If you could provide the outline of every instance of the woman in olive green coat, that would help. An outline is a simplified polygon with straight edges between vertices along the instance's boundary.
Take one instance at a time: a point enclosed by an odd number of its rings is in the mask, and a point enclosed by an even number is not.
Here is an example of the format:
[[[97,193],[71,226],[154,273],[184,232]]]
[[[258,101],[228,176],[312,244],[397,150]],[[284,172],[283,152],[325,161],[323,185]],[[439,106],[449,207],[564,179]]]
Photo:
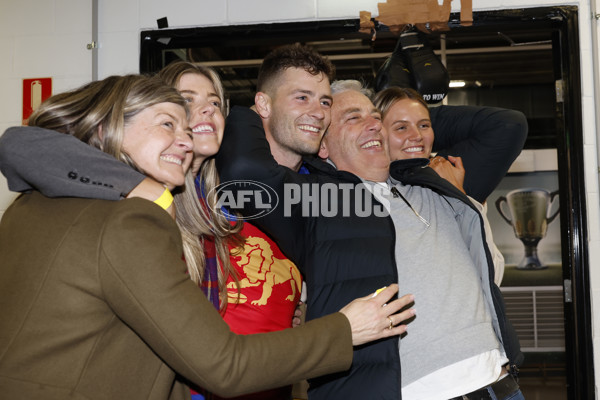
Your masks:
[[[297,328],[264,335],[233,335],[217,312],[187,275],[182,255],[181,235],[169,214],[152,202],[141,199],[129,199],[117,202],[74,198],[48,198],[35,191],[20,196],[5,213],[0,224],[0,391],[6,399],[182,399],[190,397],[186,385],[175,383],[175,374],[223,396],[238,395],[346,369],[352,361],[352,346],[403,332],[405,327],[397,326],[410,312],[396,314],[410,299],[391,300],[398,287],[393,285],[375,297],[358,299],[337,313]],[[66,118],[60,111],[70,110],[82,118],[64,119],[65,131],[128,162],[170,189],[183,184],[184,175],[191,161],[191,145],[183,100],[176,91],[153,78],[129,76],[109,78],[59,96],[41,108],[46,117]]]

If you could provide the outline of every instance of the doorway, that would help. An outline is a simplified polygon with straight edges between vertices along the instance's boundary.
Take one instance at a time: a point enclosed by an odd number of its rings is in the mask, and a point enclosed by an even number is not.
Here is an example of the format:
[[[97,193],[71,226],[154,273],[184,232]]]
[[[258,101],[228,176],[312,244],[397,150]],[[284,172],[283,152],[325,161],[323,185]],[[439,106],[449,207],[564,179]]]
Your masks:
[[[583,147],[577,6],[474,12],[472,26],[460,26],[459,15],[451,15],[447,30],[427,33],[429,44],[445,61],[451,80],[464,82],[463,88],[449,89],[447,104],[482,105],[516,109],[528,116],[529,134],[524,149],[534,170],[516,167],[508,174],[506,184],[496,195],[500,198],[513,189],[529,185],[528,180],[548,182],[548,192],[558,192],[554,207],[563,211],[548,226],[551,231],[540,243],[549,252],[540,259],[551,266],[538,275],[508,277],[502,286],[513,319],[523,324],[519,334],[527,358],[521,374],[523,383],[530,377],[549,383],[558,383],[554,393],[566,393],[568,400],[595,399],[591,326],[585,194],[583,167]],[[336,65],[337,79],[359,79],[372,86],[377,71],[395,47],[399,34],[377,24],[375,35],[359,32],[360,25],[358,19],[309,22],[143,31],[141,35],[140,73],[156,72],[171,61],[181,59],[203,63],[216,69],[223,81],[229,105],[252,105],[257,73],[263,57],[275,47],[285,44],[299,42],[309,45],[328,57]],[[507,263],[519,264],[513,252],[521,244],[506,240]],[[535,158],[545,161],[552,159],[554,165],[540,167]],[[500,225],[512,235],[511,227],[497,216]],[[492,209],[496,199],[491,199],[487,209]]]

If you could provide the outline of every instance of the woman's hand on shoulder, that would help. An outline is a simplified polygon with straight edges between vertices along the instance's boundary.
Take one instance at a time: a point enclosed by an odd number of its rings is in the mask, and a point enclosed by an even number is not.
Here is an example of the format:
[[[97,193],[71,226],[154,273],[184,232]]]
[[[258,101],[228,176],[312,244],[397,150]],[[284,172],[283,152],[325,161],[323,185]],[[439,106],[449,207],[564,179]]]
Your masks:
[[[440,156],[435,156],[430,162],[430,167],[435,170],[438,175],[448,181],[460,191],[466,194],[463,185],[464,185],[465,171],[461,157],[448,156],[448,159]]]

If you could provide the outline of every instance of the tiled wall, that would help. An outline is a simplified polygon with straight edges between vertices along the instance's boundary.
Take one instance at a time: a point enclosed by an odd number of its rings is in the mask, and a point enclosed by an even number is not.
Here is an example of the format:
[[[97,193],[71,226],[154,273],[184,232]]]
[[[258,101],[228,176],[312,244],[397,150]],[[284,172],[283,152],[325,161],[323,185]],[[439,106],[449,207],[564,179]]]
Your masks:
[[[85,47],[91,40],[92,0],[0,0],[0,124],[0,133],[10,126],[20,125],[22,97],[21,83],[23,78],[52,76],[55,93],[78,86],[91,79],[91,53]],[[157,18],[167,17],[170,27],[221,25],[345,18],[357,18],[360,11],[365,10],[377,15],[377,0],[217,0],[99,0],[99,30],[98,69],[100,78],[113,74],[134,73],[138,71],[139,33],[142,29],[155,28]],[[599,49],[593,49],[592,37],[599,23],[594,17],[600,10],[590,10],[593,0],[570,1],[514,0],[473,0],[474,11],[484,10],[561,5],[575,5],[580,7],[580,38],[582,71],[583,117],[585,148],[586,181],[593,305],[596,310],[594,327],[600,326],[600,272],[594,267],[600,265],[600,221],[598,185],[598,145],[595,115],[600,107],[594,100],[594,89],[599,85],[600,77],[594,75],[592,67],[594,54],[598,57]],[[0,177],[0,217],[14,196],[8,192],[4,179]],[[600,334],[595,334],[595,358],[600,361]],[[459,11],[461,1],[453,0],[453,11]],[[600,383],[600,368],[596,368],[596,381]]]
[[[0,97],[0,135],[9,127],[22,124],[22,79],[29,78],[52,77],[53,91],[55,93],[75,87],[91,80],[91,52],[85,47],[91,40],[91,1],[71,0],[0,0]],[[8,191],[4,177],[0,175],[0,218],[6,208],[16,195]]]

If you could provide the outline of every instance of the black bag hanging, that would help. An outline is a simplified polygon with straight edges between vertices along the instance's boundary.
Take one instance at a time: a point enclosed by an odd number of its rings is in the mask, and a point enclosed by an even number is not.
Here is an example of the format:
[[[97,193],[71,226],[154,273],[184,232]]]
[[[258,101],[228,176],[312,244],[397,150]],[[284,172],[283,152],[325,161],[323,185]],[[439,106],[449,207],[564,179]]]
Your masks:
[[[438,103],[447,95],[450,80],[448,72],[427,42],[425,35],[415,30],[410,30],[400,34],[399,40],[393,53],[384,63],[376,75],[375,90],[379,91],[391,86],[411,87],[421,94],[427,103]]]
[[[402,50],[402,45],[399,39],[392,54],[386,60],[377,73],[375,80],[375,91],[378,92],[387,88],[395,86],[400,87],[414,87],[410,70],[407,65],[404,54]]]

